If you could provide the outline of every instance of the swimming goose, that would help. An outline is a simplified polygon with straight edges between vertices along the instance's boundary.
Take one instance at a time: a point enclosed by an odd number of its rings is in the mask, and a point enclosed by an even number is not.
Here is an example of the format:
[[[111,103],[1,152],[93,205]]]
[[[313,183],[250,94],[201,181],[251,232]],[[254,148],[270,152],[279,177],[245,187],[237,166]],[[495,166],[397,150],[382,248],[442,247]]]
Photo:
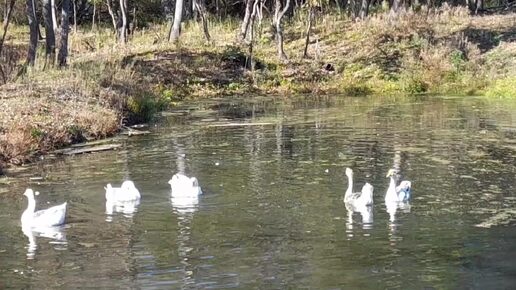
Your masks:
[[[39,192],[35,192],[29,188],[23,193],[28,199],[28,206],[26,210],[22,213],[21,220],[22,226],[27,227],[50,227],[60,225],[64,223],[66,214],[66,210],[67,202],[44,210],[35,211],[36,203],[34,196],[39,194]]]
[[[345,172],[348,179],[348,187],[345,194],[344,198],[344,202],[351,204],[356,207],[362,206],[373,205],[373,191],[374,189],[372,185],[366,182],[362,188],[361,192],[352,193],[353,187],[353,170],[347,167]]]
[[[202,194],[201,186],[200,188],[197,178],[193,177],[190,178],[185,175],[180,173],[176,173],[176,174],[172,176],[168,183],[170,184],[172,193],[171,193],[173,197],[183,198],[192,197],[196,197]]]
[[[105,187],[106,193],[105,192],[106,202],[112,203],[127,202],[132,201],[139,200],[141,196],[140,193],[132,181],[128,180],[122,183],[121,187],[112,187],[110,183]]]
[[[390,169],[385,177],[390,177],[390,183],[387,191],[385,197],[385,203],[392,202],[407,202],[410,198],[411,182],[406,180],[401,181],[400,185],[396,186],[396,172],[394,169]]]

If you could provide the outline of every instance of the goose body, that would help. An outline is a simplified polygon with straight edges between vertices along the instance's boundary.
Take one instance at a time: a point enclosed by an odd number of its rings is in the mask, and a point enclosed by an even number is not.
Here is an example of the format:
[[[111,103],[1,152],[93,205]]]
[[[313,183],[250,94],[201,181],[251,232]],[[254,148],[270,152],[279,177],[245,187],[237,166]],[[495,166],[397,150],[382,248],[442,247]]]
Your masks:
[[[27,189],[24,194],[28,199],[28,204],[27,208],[23,213],[21,217],[21,222],[23,227],[35,228],[36,227],[49,227],[61,225],[65,222],[67,202],[43,210],[35,211],[36,203],[34,196],[39,194],[39,192],[35,192],[31,189]]]
[[[348,178],[348,187],[345,194],[344,198],[344,202],[351,205],[355,207],[361,207],[371,205],[373,204],[373,191],[374,189],[372,185],[366,182],[362,188],[361,192],[353,192],[353,172],[350,168],[346,168],[346,175]]]
[[[196,177],[187,177],[186,175],[179,173],[174,174],[168,183],[170,184],[171,188],[171,194],[173,198],[196,198],[202,194],[202,190],[200,186]]]
[[[107,217],[107,221],[111,221],[112,219],[111,215],[118,212],[130,217],[137,211],[137,206],[139,205],[141,196],[139,190],[135,187],[134,182],[129,180],[122,183],[121,187],[112,187],[110,183],[105,187],[106,193],[105,195],[106,199],[106,205],[105,203]]]
[[[405,202],[409,201],[411,192],[411,182],[406,180],[402,181],[397,187],[396,184],[396,172],[392,169],[390,169],[387,174],[386,177],[390,178],[390,183],[387,191],[385,197],[385,203],[394,202]]]
[[[411,183],[410,181],[404,180],[396,187],[396,191],[398,195],[398,200],[402,202],[405,202],[409,200],[410,199],[411,187]]]
[[[105,188],[106,192],[105,195],[107,203],[121,203],[135,201],[140,199],[141,197],[139,190],[137,189],[132,181],[129,180],[122,183],[121,187],[113,187],[109,183]]]

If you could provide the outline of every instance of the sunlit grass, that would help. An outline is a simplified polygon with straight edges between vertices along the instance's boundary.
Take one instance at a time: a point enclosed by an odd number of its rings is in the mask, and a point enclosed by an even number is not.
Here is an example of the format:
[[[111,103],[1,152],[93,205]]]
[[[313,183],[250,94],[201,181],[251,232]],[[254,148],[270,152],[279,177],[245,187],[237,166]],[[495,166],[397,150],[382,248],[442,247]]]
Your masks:
[[[340,94],[352,96],[375,95],[439,94],[470,95],[484,94],[490,97],[515,98],[516,48],[513,42],[503,40],[511,33],[516,14],[480,17],[470,16],[464,8],[443,7],[433,11],[423,7],[420,13],[410,11],[404,12],[395,17],[386,13],[379,13],[363,21],[353,21],[342,14],[332,13],[318,16],[312,32],[307,59],[302,58],[305,42],[306,10],[298,10],[291,19],[285,21],[285,51],[289,57],[288,63],[278,60],[275,41],[269,19],[264,19],[260,28],[256,23],[253,59],[262,67],[251,72],[243,66],[249,50],[248,44],[237,41],[240,20],[228,18],[222,21],[210,17],[209,26],[211,41],[206,40],[200,23],[191,21],[184,24],[178,43],[168,43],[169,23],[157,23],[136,30],[125,44],[119,43],[109,25],[98,26],[93,32],[89,26],[79,27],[77,32],[71,31],[68,67],[62,70],[45,63],[43,42],[40,43],[36,65],[17,77],[24,60],[28,33],[27,26],[12,25],[8,34],[6,50],[14,52],[10,80],[1,96],[13,100],[6,103],[14,115],[1,114],[0,161],[22,162],[34,154],[71,143],[83,138],[96,138],[114,134],[122,122],[129,123],[147,121],[157,111],[182,100],[230,95],[270,94],[283,95],[310,94]],[[52,111],[59,107],[58,114],[49,115],[44,111],[37,110],[31,106],[42,102]],[[103,120],[103,127],[94,126],[93,120]],[[57,123],[65,124],[62,130],[51,129]]]

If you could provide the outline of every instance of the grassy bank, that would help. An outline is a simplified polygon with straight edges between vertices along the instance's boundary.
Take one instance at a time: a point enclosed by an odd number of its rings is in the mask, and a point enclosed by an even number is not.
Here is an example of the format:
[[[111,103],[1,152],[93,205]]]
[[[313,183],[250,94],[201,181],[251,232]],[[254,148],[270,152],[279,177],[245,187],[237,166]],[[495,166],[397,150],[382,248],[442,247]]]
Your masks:
[[[35,67],[22,76],[15,77],[26,46],[27,28],[14,26],[9,35],[5,56],[12,65],[7,71],[11,81],[0,88],[3,109],[0,113],[0,164],[22,164],[43,153],[75,142],[100,138],[114,134],[125,124],[147,121],[157,111],[186,99],[204,98],[225,95],[274,94],[283,95],[304,93],[357,95],[433,93],[463,95],[484,95],[492,97],[516,97],[516,14],[489,16],[470,16],[464,8],[442,8],[438,10],[402,13],[396,17],[381,13],[360,22],[354,22],[340,15],[328,15],[317,18],[308,51],[309,59],[302,59],[306,27],[303,14],[295,15],[285,26],[285,49],[290,61],[282,62],[277,59],[273,37],[266,24],[259,28],[254,49],[257,67],[254,73],[245,68],[248,47],[235,42],[238,21],[212,22],[210,28],[213,40],[209,43],[204,40],[200,25],[191,22],[185,26],[179,44],[173,45],[166,41],[167,25],[157,25],[136,31],[127,45],[116,44],[109,29],[92,32],[80,31],[71,35],[69,68],[62,70],[44,67],[43,54]]]

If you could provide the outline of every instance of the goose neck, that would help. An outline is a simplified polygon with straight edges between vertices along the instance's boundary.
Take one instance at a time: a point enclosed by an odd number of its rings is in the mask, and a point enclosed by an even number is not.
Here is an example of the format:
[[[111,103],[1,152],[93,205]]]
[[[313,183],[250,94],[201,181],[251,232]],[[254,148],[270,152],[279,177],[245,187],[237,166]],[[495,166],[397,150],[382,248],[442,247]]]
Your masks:
[[[349,175],[347,176],[348,178],[348,187],[345,194],[345,200],[348,197],[352,194],[353,186],[353,176]]]
[[[28,205],[26,211],[32,212],[36,211],[35,210],[36,203],[35,200],[33,196],[29,196],[28,199]]]
[[[390,178],[390,183],[387,192],[386,196],[386,200],[388,200],[392,201],[396,199],[397,199],[396,190],[396,182],[394,177],[392,175]]]

